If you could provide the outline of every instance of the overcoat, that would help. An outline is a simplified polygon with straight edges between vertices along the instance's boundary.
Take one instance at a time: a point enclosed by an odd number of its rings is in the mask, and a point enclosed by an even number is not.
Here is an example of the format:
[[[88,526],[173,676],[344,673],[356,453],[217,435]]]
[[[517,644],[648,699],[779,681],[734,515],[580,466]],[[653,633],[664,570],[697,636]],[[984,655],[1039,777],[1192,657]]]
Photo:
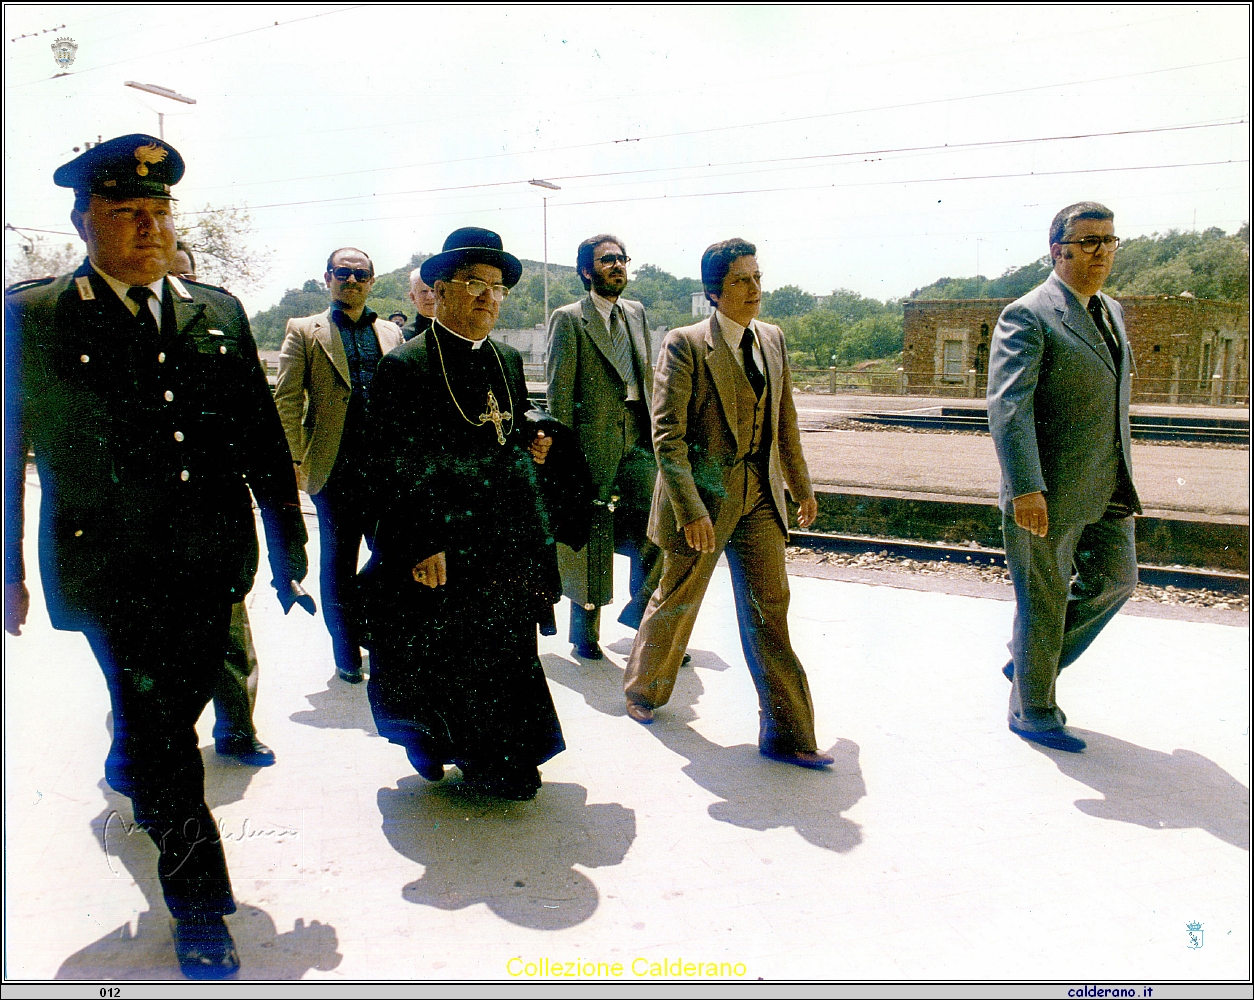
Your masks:
[[[616,546],[613,504],[637,508],[643,516],[650,504],[657,470],[647,429],[641,437],[634,436],[635,422],[626,404],[627,385],[615,366],[609,332],[589,295],[580,300],[555,310],[551,317],[547,360],[548,408],[554,417],[574,430],[589,465],[594,491],[591,534],[587,546],[577,551],[559,544],[558,557],[564,594],[579,605],[603,606],[613,601],[613,557]],[[650,411],[653,390],[652,347],[645,307],[639,302],[620,298],[632,349],[633,362],[643,397],[644,414]]]
[[[122,607],[142,608],[145,598],[179,591],[236,604],[250,590],[257,567],[258,550],[250,488],[261,510],[273,578],[283,583],[304,578],[306,535],[284,436],[240,301],[221,289],[169,277],[163,294],[163,333],[155,343],[142,342],[135,319],[87,261],[74,274],[13,287],[5,297],[5,582],[23,580],[22,547],[26,457],[33,447],[41,490],[39,546],[43,591],[54,628],[76,630],[93,627]]]

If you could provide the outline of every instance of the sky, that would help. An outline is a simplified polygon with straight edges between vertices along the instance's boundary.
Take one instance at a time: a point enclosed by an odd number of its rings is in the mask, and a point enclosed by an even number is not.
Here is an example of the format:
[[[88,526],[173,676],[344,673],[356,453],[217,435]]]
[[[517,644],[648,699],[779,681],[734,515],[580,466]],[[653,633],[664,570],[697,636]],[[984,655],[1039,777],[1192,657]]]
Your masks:
[[[52,171],[86,141],[163,127],[187,163],[177,211],[186,217],[207,206],[248,208],[255,247],[273,254],[268,277],[252,288],[226,282],[253,313],[323,271],[328,251],[348,244],[365,249],[381,272],[406,265],[414,252],[437,252],[449,231],[468,224],[492,228],[519,257],[544,259],[546,195],[548,259],[571,266],[578,241],[600,231],[618,234],[634,261],[695,278],[706,245],[736,235],[756,242],[766,289],[793,284],[820,295],[842,287],[879,299],[900,297],[943,276],[996,275],[1045,255],[1049,219],[1064,205],[1092,198],[1112,207],[1120,236],[1217,226],[1231,233],[1250,217],[1250,10],[1246,5],[1012,6],[635,6],[5,5],[4,217],[6,258],[22,238],[69,241],[72,194],[51,184]],[[127,89],[126,80],[158,84],[196,99],[191,106]],[[70,72],[60,77],[49,46],[63,36],[79,45]],[[559,185],[557,192],[528,184],[533,178]]]

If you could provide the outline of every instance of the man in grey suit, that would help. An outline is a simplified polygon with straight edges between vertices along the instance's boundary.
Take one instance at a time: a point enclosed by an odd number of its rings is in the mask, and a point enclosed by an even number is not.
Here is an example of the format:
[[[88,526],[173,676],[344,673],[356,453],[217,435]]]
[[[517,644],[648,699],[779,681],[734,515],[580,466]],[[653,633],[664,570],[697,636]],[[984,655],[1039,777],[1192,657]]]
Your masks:
[[[785,562],[787,523],[784,489],[786,483],[799,505],[798,523],[807,528],[817,516],[817,503],[802,450],[783,334],[779,328],[756,320],[763,294],[754,245],[738,238],[710,245],[702,257],[702,283],[716,313],[698,324],[670,331],[664,340],[655,377],[653,436],[659,471],[649,519],[649,535],[664,551],[663,578],[650,600],[627,663],[624,680],[627,715],[642,724],[652,723],[655,709],[668,701],[704,595],[721,553],[727,552],[742,647],[760,701],[759,748],[764,757],[803,767],[824,768],[834,760],[816,749],[813,704],[804,669],[791,646],[787,621],[789,595]]]
[[[338,677],[349,683],[362,682],[361,627],[352,597],[362,539],[366,535],[365,512],[368,505],[361,473],[365,449],[365,417],[372,380],[380,358],[403,341],[400,329],[365,307],[376,277],[370,258],[357,248],[340,248],[328,258],[325,279],[333,301],[330,309],[313,316],[288,320],[274,396],[301,488],[311,496],[318,516],[320,540],[320,586],[324,616],[331,639]]]
[[[1060,751],[1081,752],[1086,743],[1064,728],[1066,719],[1055,698],[1058,672],[1078,658],[1131,595],[1138,579],[1132,514],[1142,510],[1131,478],[1129,408],[1132,358],[1120,304],[1099,290],[1109,276],[1118,244],[1111,210],[1095,202],[1080,202],[1058,212],[1048,234],[1055,272],[1041,285],[1003,310],[992,340],[987,394],[989,423],[1001,470],[1000,500],[1007,561],[1017,597],[1007,676],[1012,682],[1008,727],[1020,737]]]
[[[643,304],[620,297],[626,286],[628,257],[620,239],[603,233],[584,240],[577,249],[577,269],[589,296],[556,310],[550,319],[547,365],[547,396],[550,413],[575,431],[590,466],[595,496],[590,543],[577,552],[559,543],[558,552],[564,593],[571,601],[569,637],[578,657],[596,660],[604,656],[599,646],[600,607],[613,601],[613,557],[616,550],[631,559],[630,600],[618,620],[632,628],[638,628],[650,595],[660,579],[661,553],[647,537],[646,526],[657,471],[651,445],[650,412],[653,379],[650,334]]]

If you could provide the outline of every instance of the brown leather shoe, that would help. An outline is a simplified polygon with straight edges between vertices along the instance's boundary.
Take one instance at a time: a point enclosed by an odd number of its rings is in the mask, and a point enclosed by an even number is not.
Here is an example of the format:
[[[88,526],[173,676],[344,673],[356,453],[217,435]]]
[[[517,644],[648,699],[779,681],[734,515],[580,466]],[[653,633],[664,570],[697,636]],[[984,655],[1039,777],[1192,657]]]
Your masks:
[[[652,708],[636,702],[628,701],[626,704],[626,712],[628,716],[635,721],[643,725],[650,725],[654,720],[654,714]]]
[[[794,751],[782,753],[760,749],[761,755],[775,761],[810,769],[822,769],[830,766],[836,761],[832,756],[815,751],[803,752]]]

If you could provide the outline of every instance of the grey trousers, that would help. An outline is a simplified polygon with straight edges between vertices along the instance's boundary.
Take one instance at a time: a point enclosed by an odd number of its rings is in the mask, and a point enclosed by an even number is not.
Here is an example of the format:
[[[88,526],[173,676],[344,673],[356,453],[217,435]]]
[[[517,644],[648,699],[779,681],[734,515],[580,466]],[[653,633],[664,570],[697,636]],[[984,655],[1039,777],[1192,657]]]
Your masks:
[[[1061,728],[1067,719],[1055,700],[1058,672],[1079,657],[1132,594],[1138,581],[1133,518],[1103,520],[1088,524],[1052,524],[1043,539],[1017,526],[1012,512],[1003,512],[1003,531],[1008,566],[1017,598],[1010,649],[1014,670],[1008,717],[1011,727],[1035,732]]]

